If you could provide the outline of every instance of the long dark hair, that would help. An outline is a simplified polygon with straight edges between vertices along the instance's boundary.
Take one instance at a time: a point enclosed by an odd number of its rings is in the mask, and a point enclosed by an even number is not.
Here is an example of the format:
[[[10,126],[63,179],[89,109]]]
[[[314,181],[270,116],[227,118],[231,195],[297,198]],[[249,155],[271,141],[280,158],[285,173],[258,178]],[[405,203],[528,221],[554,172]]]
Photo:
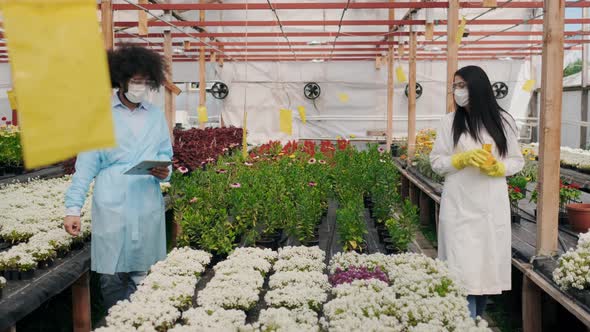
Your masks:
[[[454,75],[462,78],[466,83],[469,95],[469,111],[455,103],[456,109],[456,113],[453,124],[453,137],[454,145],[457,145],[462,134],[467,132],[476,141],[483,143],[480,136],[481,129],[484,128],[493,139],[499,152],[502,157],[506,156],[508,150],[506,134],[506,129],[511,127],[504,118],[504,114],[509,115],[506,111],[499,106],[494,95],[489,78],[483,70],[477,66],[466,66],[456,71]]]

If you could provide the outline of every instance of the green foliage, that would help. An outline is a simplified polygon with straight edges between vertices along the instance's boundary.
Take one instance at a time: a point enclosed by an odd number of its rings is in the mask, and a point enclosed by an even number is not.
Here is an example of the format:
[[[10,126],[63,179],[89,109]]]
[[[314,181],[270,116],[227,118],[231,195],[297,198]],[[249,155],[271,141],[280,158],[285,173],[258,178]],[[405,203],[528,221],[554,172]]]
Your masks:
[[[413,164],[420,173],[435,182],[440,183],[444,182],[444,178],[432,170],[432,167],[430,161],[429,154],[417,154],[412,160]]]
[[[9,166],[13,167],[22,166],[23,163],[22,158],[22,149],[20,141],[20,133],[17,127],[11,126],[0,128],[0,166]]]
[[[566,77],[581,72],[583,66],[582,59],[578,59],[573,62],[569,63],[563,71],[563,76]]]
[[[353,250],[357,250],[365,240],[364,241],[364,236],[367,232],[366,223],[364,217],[364,207],[362,197],[358,194],[356,198],[346,202],[344,206],[340,206],[337,212],[336,219],[338,225],[337,230],[345,251]]]
[[[386,220],[385,224],[388,230],[389,234],[396,249],[402,251],[407,251],[410,243],[412,242],[418,229],[418,221],[419,217],[418,212],[418,208],[412,204],[410,200],[405,200],[398,215],[393,216]]]

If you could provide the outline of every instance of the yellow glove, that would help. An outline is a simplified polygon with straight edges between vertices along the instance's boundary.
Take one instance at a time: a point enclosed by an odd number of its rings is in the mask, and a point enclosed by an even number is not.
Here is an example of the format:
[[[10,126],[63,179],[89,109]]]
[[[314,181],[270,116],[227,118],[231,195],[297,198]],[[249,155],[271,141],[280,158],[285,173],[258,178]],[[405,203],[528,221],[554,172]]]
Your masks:
[[[501,177],[505,176],[506,170],[505,164],[499,161],[495,160],[492,164],[487,165],[481,165],[480,170],[485,174],[492,177]]]
[[[476,149],[465,152],[456,154],[452,156],[451,160],[452,166],[459,170],[460,170],[468,166],[479,168],[483,163],[485,163],[488,158],[491,154],[483,149]]]

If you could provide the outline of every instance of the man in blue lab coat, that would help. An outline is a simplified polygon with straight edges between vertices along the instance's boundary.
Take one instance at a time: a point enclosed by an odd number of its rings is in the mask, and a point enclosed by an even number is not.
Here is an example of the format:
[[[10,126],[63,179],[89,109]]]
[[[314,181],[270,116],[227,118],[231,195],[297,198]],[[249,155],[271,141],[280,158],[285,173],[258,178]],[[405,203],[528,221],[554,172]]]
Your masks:
[[[112,98],[112,108],[117,144],[116,148],[79,153],[76,163],[76,171],[65,197],[66,213],[63,226],[69,234],[76,235],[81,231],[80,212],[90,185],[94,179],[92,217],[91,269],[100,274],[101,288],[105,306],[108,308],[120,300],[128,298],[145,276],[150,266],[166,256],[164,204],[159,182],[169,180],[171,168],[153,168],[150,175],[124,175],[125,171],[144,160],[171,160],[173,154],[168,127],[163,111],[145,101],[149,91],[158,89],[165,81],[165,62],[159,54],[145,48],[133,46],[124,46],[108,53],[112,87],[117,89]]]

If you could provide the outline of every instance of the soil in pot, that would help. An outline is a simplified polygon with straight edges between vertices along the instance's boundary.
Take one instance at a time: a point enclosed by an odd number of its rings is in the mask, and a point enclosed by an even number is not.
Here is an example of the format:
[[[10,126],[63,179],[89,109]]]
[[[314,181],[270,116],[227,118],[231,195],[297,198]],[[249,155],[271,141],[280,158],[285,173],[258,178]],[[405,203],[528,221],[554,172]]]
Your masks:
[[[568,213],[568,219],[569,223],[576,232],[587,232],[590,227],[590,204],[586,203],[575,203],[573,204],[569,204],[566,206]]]

